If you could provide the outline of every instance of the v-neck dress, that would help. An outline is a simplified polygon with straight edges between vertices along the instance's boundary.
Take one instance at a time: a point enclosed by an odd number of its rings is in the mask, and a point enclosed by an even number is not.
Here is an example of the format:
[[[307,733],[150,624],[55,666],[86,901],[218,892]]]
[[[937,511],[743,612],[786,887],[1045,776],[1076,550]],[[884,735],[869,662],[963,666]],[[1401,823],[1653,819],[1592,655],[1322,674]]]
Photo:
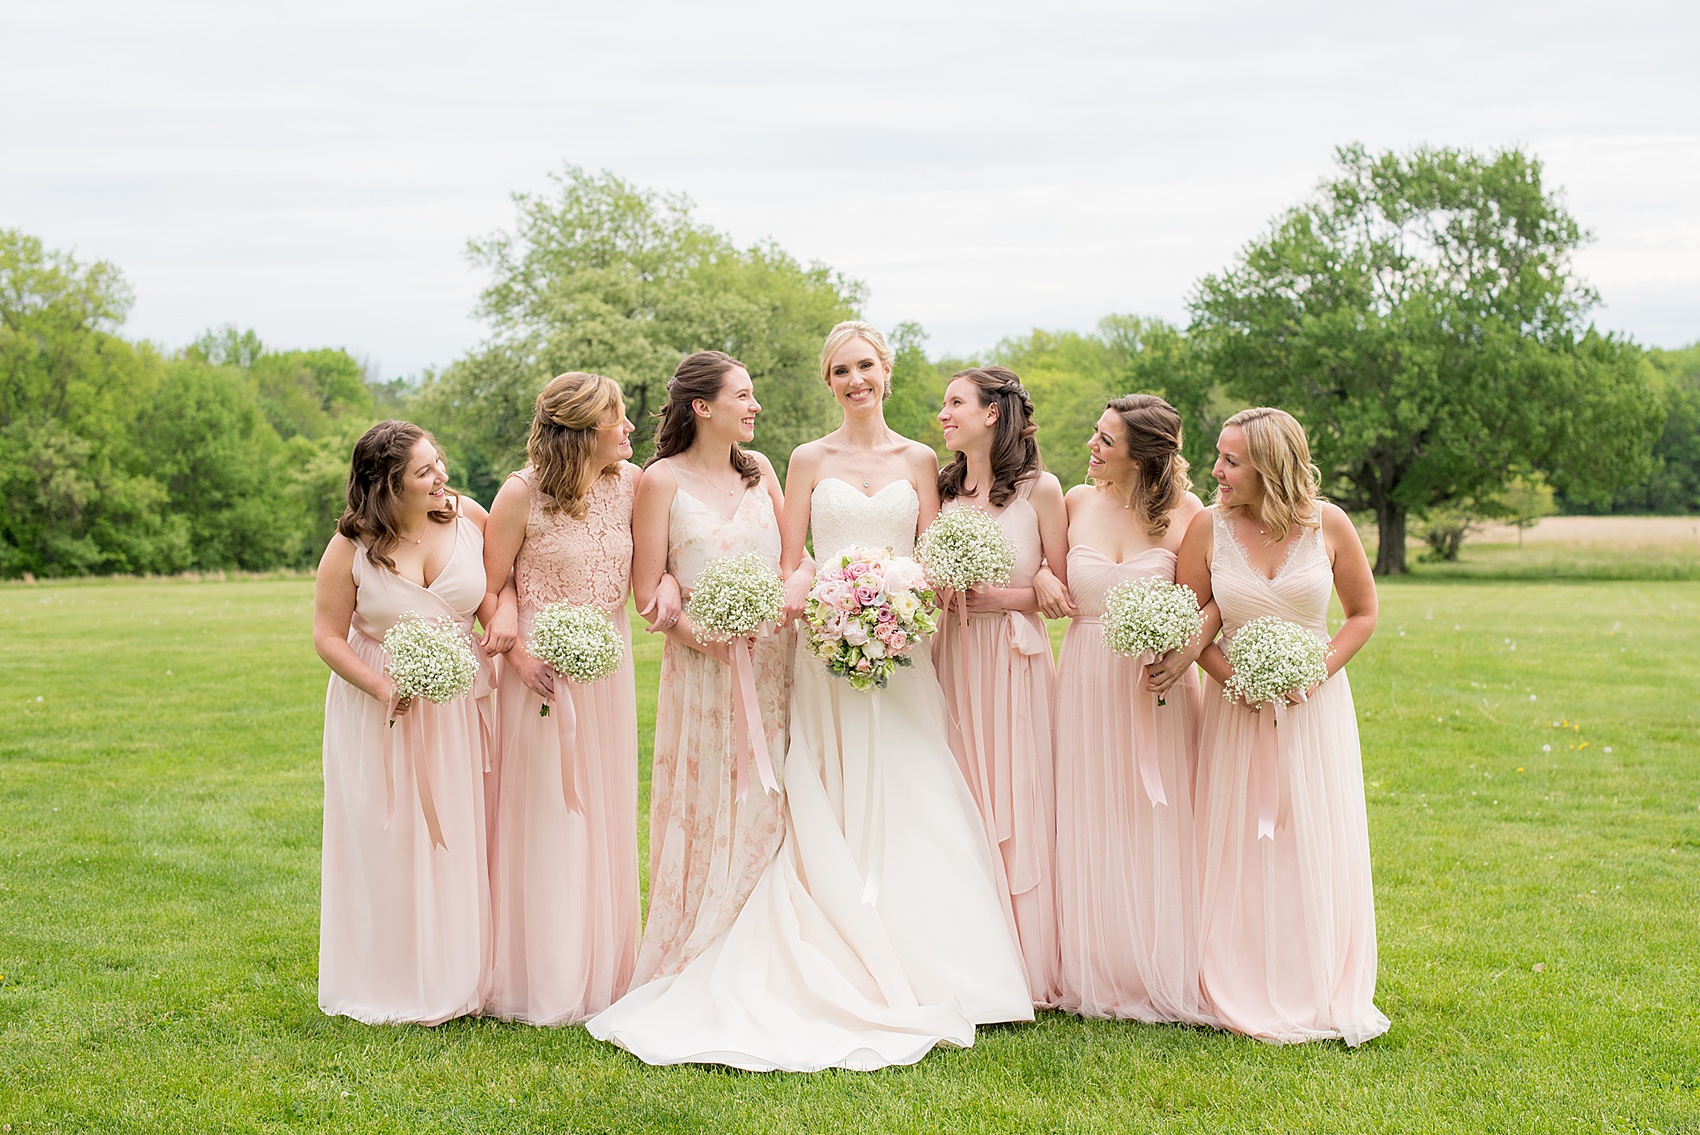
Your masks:
[[[473,642],[482,666],[473,692],[441,705],[420,699],[389,728],[388,707],[333,673],[327,690],[323,744],[324,814],[322,861],[319,1004],[324,1011],[374,1024],[401,1022],[434,1024],[481,1009],[491,949],[483,778],[488,759],[491,667]],[[357,544],[353,564],[357,598],[348,641],[363,662],[381,672],[385,666],[384,633],[406,613],[452,619],[469,632],[485,590],[482,535],[470,519],[456,518],[456,544],[441,572],[426,588],[370,561],[365,548]]]

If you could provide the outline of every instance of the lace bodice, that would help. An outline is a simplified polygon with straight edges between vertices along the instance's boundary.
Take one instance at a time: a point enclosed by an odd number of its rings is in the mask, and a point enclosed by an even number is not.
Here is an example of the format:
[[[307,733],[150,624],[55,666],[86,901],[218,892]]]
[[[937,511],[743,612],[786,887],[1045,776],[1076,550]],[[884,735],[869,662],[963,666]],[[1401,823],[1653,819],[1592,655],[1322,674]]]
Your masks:
[[[564,511],[548,511],[546,495],[537,488],[534,471],[530,466],[513,475],[523,478],[531,491],[525,538],[516,558],[514,572],[521,616],[526,621],[542,607],[561,600],[576,604],[593,604],[611,612],[625,606],[632,556],[631,519],[639,468],[623,461],[616,474],[598,478],[588,494],[586,516],[580,521]]]
[[[893,481],[869,497],[849,482],[830,476],[816,484],[811,499],[811,527],[815,560],[822,561],[851,546],[879,549],[888,546],[896,556],[912,556],[920,504],[915,488],[907,480]]]
[[[1069,549],[1067,560],[1069,590],[1079,616],[1089,618],[1101,618],[1107,594],[1118,585],[1134,578],[1151,577],[1170,582],[1174,581],[1177,561],[1174,553],[1162,547],[1148,548],[1121,562],[1111,560],[1103,551],[1081,543]]]
[[[757,551],[778,571],[781,548],[779,523],[768,492],[760,484],[745,490],[733,516],[728,519],[683,489],[676,490],[669,512],[667,568],[685,591],[693,588],[707,562],[717,557]]]
[[[1032,482],[1028,480],[994,517],[1014,552],[1014,565],[1008,587],[1015,588],[1029,588],[1043,561],[1043,554],[1037,512],[1027,496]],[[943,510],[970,506],[954,500],[943,503]]]
[[[1328,609],[1334,576],[1320,528],[1304,528],[1292,544],[1272,580],[1252,566],[1224,511],[1213,507],[1213,547],[1210,587],[1222,617],[1224,633],[1230,636],[1237,628],[1258,617],[1273,616],[1301,625],[1326,638]]]

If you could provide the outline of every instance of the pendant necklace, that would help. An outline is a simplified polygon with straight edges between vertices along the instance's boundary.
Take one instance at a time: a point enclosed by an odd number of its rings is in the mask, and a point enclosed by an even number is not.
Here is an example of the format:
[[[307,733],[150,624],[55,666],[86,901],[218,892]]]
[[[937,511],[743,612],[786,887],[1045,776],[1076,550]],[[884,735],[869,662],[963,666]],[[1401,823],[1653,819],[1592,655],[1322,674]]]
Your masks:
[[[730,498],[736,493],[736,486],[732,489],[724,489],[704,472],[691,457],[687,456],[686,460],[701,479],[705,481],[718,492]]]

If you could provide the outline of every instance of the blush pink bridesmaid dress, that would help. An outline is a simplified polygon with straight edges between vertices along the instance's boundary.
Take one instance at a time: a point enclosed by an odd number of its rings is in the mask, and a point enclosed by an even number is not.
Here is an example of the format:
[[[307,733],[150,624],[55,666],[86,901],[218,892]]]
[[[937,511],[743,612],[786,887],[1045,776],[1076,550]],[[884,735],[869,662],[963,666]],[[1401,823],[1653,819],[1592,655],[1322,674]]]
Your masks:
[[[1079,614],[1069,627],[1061,650],[1056,708],[1058,905],[1061,928],[1062,1008],[1089,1017],[1203,1024],[1214,1022],[1200,988],[1197,955],[1197,878],[1192,790],[1197,754],[1200,688],[1191,671],[1167,693],[1165,706],[1142,687],[1144,669],[1140,661],[1110,650],[1103,642],[1101,619],[1105,597],[1118,584],[1141,576],[1173,581],[1177,557],[1167,549],[1153,547],[1118,564],[1096,548],[1077,544],[1068,554],[1068,583]]]
[[[432,1024],[479,1011],[483,1003],[491,949],[483,778],[487,762],[492,667],[473,642],[482,666],[472,693],[441,705],[418,699],[390,728],[387,707],[333,673],[327,689],[323,751],[325,793],[322,862],[319,1003],[324,1012],[375,1024],[406,1022]],[[470,633],[475,611],[484,598],[483,539],[477,526],[463,517],[455,519],[455,547],[439,574],[424,587],[368,560],[366,549],[357,543],[352,567],[358,595],[348,641],[363,662],[381,672],[386,664],[382,636],[405,613],[453,619]]]
[[[556,601],[599,606],[627,641],[627,658],[612,675],[584,685],[557,678],[557,696],[550,716],[540,716],[541,700],[510,666],[502,666],[499,689],[500,751],[491,780],[496,797],[490,847],[496,958],[486,1014],[544,1026],[585,1020],[624,995],[633,973],[640,913],[637,841],[637,753],[635,690],[626,607],[632,549],[630,525],[638,468],[623,462],[616,473],[600,478],[590,490],[585,519],[550,511],[529,467],[518,473],[531,487],[527,530],[514,566],[522,641],[539,609]],[[569,775],[583,810],[569,811],[563,779],[563,690],[570,687],[577,738]]]
[[[1308,700],[1285,711],[1279,731],[1271,729],[1272,712],[1225,701],[1220,685],[1207,677],[1198,791],[1202,877],[1202,979],[1223,1027],[1266,1041],[1288,1043],[1338,1037],[1355,1046],[1386,1032],[1390,1022],[1373,1004],[1377,965],[1375,918],[1359,738],[1349,683],[1343,670],[1322,684]],[[1304,626],[1326,642],[1332,570],[1320,529],[1304,530],[1271,580],[1252,567],[1227,518],[1214,509],[1211,586],[1227,638],[1251,619],[1270,615]],[[1271,816],[1261,816],[1263,799],[1272,801]],[[1260,839],[1260,826],[1273,827],[1272,836]],[[1266,777],[1275,781],[1266,797]]]
[[[1039,614],[1011,612],[968,614],[965,626],[957,609],[942,613],[932,655],[947,706],[952,750],[977,805],[992,853],[993,864],[1020,951],[1035,1005],[1055,1008],[1060,995],[1060,958],[1054,885],[1055,819],[1052,720],[1056,675],[1044,621]],[[1028,480],[995,516],[1016,557],[1009,587],[1030,587],[1042,561],[1038,515],[1028,497],[1032,482]],[[944,508],[962,507],[953,501]]]

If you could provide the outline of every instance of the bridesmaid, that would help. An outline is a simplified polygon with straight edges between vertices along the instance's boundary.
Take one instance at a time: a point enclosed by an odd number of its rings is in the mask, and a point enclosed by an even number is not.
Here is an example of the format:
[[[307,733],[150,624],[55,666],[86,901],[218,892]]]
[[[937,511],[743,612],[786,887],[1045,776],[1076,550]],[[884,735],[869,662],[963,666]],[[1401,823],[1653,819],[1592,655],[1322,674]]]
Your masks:
[[[1088,484],[1068,492],[1068,581],[1079,612],[1067,631],[1060,655],[1057,704],[1058,904],[1061,929],[1063,1008],[1085,1016],[1159,1022],[1206,1023],[1211,1018],[1199,989],[1196,935],[1197,907],[1192,789],[1197,750],[1200,690],[1191,676],[1169,688],[1164,707],[1144,685],[1143,665],[1104,646],[1100,621],[1107,592],[1124,581],[1142,577],[1174,580],[1177,553],[1191,520],[1204,506],[1190,490],[1178,412],[1160,397],[1138,394],[1109,401],[1089,443]]]
[[[441,705],[395,701],[382,643],[386,630],[408,612],[452,619],[470,632],[475,614],[486,623],[496,604],[487,595],[482,560],[485,513],[476,503],[449,490],[437,447],[429,434],[409,423],[389,419],[370,428],[354,446],[344,514],[317,568],[313,642],[332,672],[326,697],[323,760],[325,791],[322,867],[319,1002],[324,1012],[375,1024],[403,1022],[435,1024],[482,1008],[491,947],[483,790],[491,669],[479,643],[480,675],[472,694]]]
[[[520,632],[502,667],[499,690],[500,750],[492,778],[496,798],[491,839],[491,872],[495,928],[493,982],[486,1013],[545,1026],[581,1021],[623,995],[633,973],[639,918],[636,824],[637,794],[635,692],[626,605],[632,551],[631,517],[639,470],[629,462],[631,429],[618,384],[603,376],[569,372],[550,380],[538,398],[528,446],[528,465],[505,481],[492,508],[483,565],[492,591],[512,574],[517,588]],[[612,675],[591,684],[570,683],[527,652],[524,639],[538,610],[556,601],[603,608],[627,642],[627,658]],[[549,717],[539,715],[545,702],[556,707]],[[566,803],[569,782],[579,807]]]
[[[1034,582],[1043,562],[1049,561],[1058,587],[1066,584],[1066,514],[1060,482],[1043,469],[1034,435],[1031,400],[1015,372],[999,365],[961,371],[948,383],[939,417],[946,448],[957,455],[937,476],[943,509],[973,505],[993,514],[1015,552],[1015,568],[1007,588],[978,587],[953,602],[966,605],[967,618],[945,613],[932,655],[948,708],[952,747],[978,808],[993,854],[993,867],[1022,955],[1033,1001],[1040,1007],[1055,1007],[1060,995],[1060,965],[1054,887],[1055,807],[1051,707],[1055,691],[1055,668]]]
[[[650,879],[648,919],[637,959],[633,987],[677,972],[730,926],[781,842],[781,795],[762,791],[749,757],[735,751],[734,682],[727,645],[700,643],[687,616],[667,618],[656,722],[650,817]],[[637,601],[648,609],[668,575],[688,594],[708,559],[754,551],[779,571],[782,491],[767,457],[741,448],[752,439],[760,408],[743,364],[720,351],[701,351],[684,358],[670,381],[652,456],[639,484],[633,518],[633,586]],[[783,631],[753,643],[754,680],[768,759],[780,779],[786,746],[793,635]],[[734,774],[742,759],[752,783],[740,784]]]
[[[1319,687],[1291,692],[1286,709],[1257,711],[1221,697],[1231,669],[1222,648],[1209,644],[1198,657],[1207,679],[1198,794],[1202,880],[1202,982],[1224,1028],[1276,1043],[1340,1037],[1353,1046],[1386,1032],[1390,1022],[1373,1004],[1377,962],[1374,909],[1360,749],[1353,700],[1343,668],[1374,632],[1378,605],[1371,571],[1353,525],[1342,509],[1318,499],[1318,476],[1302,426],[1286,412],[1268,407],[1243,410],[1223,424],[1213,473],[1219,485],[1214,507],[1190,524],[1180,558],[1180,580],[1219,608],[1225,637],[1255,617],[1272,615],[1304,626],[1329,644],[1328,677]],[[1338,595],[1346,620],[1330,640],[1326,621],[1331,589]]]

